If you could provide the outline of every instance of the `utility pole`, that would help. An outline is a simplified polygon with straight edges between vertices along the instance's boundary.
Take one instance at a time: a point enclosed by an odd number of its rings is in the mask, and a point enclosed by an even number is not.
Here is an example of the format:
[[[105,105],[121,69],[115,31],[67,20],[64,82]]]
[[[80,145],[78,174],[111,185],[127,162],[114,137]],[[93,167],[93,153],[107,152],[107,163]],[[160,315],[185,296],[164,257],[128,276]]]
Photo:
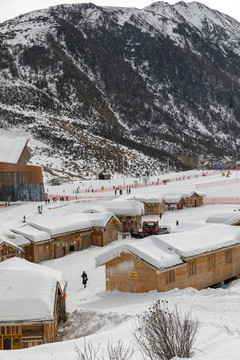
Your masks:
[[[236,182],[237,180],[238,176],[237,178],[238,166],[238,154],[237,152],[236,165]]]
[[[166,158],[167,164],[167,174],[169,171],[169,162],[170,158]]]
[[[125,182],[124,167],[124,155],[122,155],[122,166],[123,180],[123,189],[125,189]]]

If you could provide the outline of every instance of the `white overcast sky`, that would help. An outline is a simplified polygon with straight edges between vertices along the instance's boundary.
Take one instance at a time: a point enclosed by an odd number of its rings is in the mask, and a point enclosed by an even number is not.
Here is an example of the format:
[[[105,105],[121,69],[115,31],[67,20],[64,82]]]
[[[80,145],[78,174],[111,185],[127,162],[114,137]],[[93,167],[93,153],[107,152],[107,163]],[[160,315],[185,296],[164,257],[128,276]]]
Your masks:
[[[41,9],[60,4],[75,3],[86,3],[91,2],[97,5],[102,6],[132,7],[142,8],[149,5],[156,1],[150,0],[95,0],[91,1],[71,0],[0,0],[0,22],[4,21],[24,13],[35,10]],[[240,21],[240,0],[202,0],[197,2],[199,2],[204,4],[212,8],[220,11],[231,16]],[[169,0],[168,3],[173,5],[179,1],[173,0]],[[185,3],[192,2],[187,0],[186,0]]]

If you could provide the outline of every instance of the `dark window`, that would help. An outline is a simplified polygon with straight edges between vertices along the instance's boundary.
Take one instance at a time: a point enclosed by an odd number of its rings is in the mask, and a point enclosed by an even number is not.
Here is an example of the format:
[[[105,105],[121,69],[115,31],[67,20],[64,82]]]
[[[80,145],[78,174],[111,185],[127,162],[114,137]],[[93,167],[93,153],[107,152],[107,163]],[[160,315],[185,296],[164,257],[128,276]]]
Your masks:
[[[196,261],[193,261],[189,262],[189,275],[193,275],[196,274]]]

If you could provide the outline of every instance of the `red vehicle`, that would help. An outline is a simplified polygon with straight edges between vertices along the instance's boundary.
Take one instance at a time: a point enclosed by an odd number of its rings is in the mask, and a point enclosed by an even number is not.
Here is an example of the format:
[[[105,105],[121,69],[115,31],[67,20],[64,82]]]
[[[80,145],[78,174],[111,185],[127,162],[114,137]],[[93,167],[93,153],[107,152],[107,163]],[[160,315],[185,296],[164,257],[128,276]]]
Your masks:
[[[167,234],[171,231],[170,226],[159,226],[159,222],[157,221],[152,220],[146,221],[147,220],[143,221],[142,231],[136,232],[131,232],[131,237],[134,238],[144,238],[148,236],[154,235]]]
[[[159,222],[157,221],[143,221],[143,225],[142,229],[143,233],[149,233],[150,235],[154,234],[158,234],[159,228]]]

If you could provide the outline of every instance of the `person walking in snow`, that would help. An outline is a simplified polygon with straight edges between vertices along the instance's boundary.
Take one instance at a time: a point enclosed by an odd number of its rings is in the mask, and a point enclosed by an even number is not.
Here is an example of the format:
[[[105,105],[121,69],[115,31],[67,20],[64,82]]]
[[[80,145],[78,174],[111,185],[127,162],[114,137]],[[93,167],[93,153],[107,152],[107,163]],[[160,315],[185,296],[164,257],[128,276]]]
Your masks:
[[[160,219],[161,221],[162,216],[162,212],[161,211],[159,215]]]
[[[82,283],[84,286],[85,289],[87,284],[88,279],[87,275],[85,271],[84,270],[81,276],[82,278]]]

